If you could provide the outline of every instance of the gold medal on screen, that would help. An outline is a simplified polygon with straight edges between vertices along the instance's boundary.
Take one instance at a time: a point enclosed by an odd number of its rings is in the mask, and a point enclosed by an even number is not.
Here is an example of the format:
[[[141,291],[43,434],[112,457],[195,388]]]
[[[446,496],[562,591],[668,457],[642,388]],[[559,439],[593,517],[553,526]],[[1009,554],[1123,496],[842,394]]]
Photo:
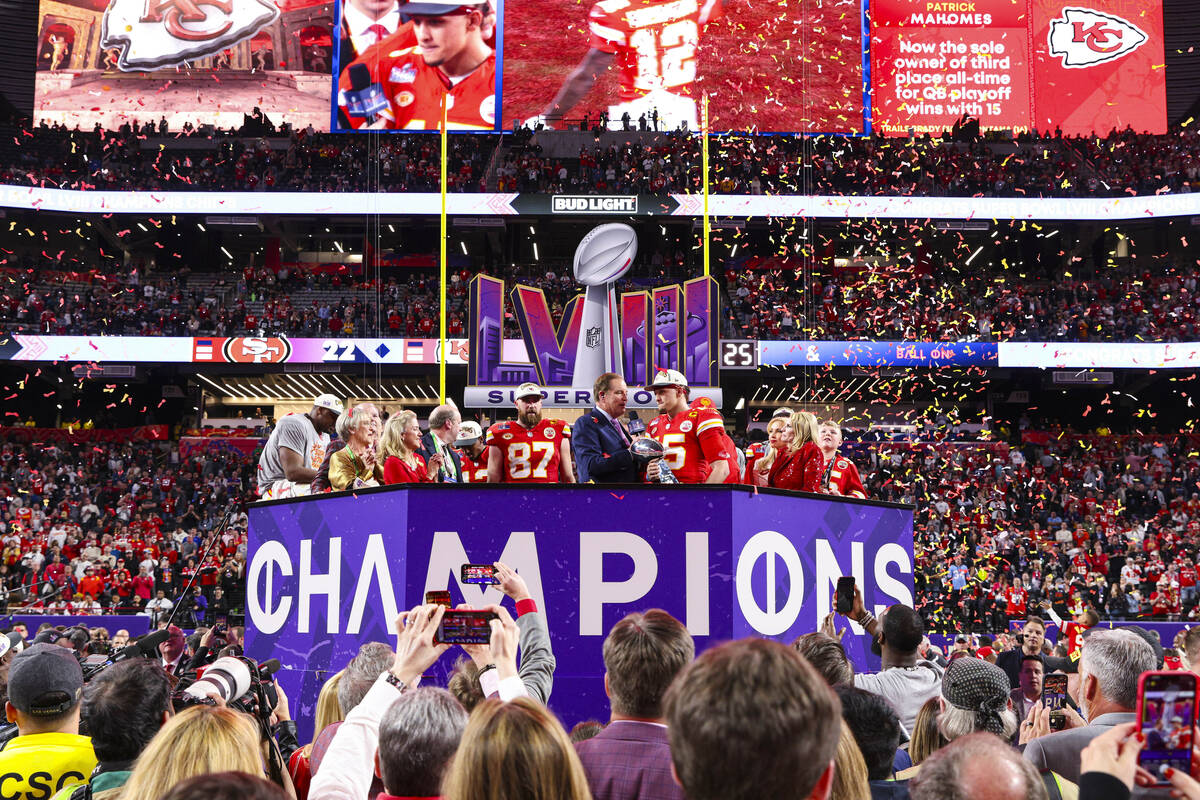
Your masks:
[[[268,0],[112,0],[104,16],[102,38],[103,48],[120,48],[117,67],[124,71],[152,70],[179,65],[190,60],[215,54],[253,35],[279,17],[279,8]]]

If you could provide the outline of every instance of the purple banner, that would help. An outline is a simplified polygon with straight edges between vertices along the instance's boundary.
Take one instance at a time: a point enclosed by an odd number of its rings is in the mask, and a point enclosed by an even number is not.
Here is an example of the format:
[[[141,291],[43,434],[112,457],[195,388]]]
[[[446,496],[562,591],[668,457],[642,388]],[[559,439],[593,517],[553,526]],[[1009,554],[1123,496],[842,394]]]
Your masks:
[[[877,612],[893,602],[912,603],[912,513],[907,507],[723,486],[622,486],[618,488],[492,485],[462,487],[393,487],[251,506],[247,610],[248,653],[258,658],[278,657],[285,666],[284,682],[302,725],[310,725],[319,686],[367,641],[395,642],[391,626],[397,611],[421,603],[425,591],[449,589],[455,603],[498,603],[502,596],[494,587],[461,586],[458,576],[461,563],[504,561],[521,573],[549,624],[557,666],[550,706],[568,723],[587,718],[608,719],[601,648],[608,629],[627,613],[659,606],[686,623],[700,648],[732,638],[758,634],[786,641],[816,629],[829,609],[835,583],[842,574],[856,575],[868,607]],[[845,644],[858,670],[878,668],[860,631],[848,625]],[[434,668],[433,682],[439,685],[461,651],[451,650]]]
[[[123,629],[128,631],[131,637],[139,637],[149,632],[150,617],[142,615],[97,615],[77,616],[55,615],[12,614],[0,616],[0,627],[10,629],[18,624],[24,624],[31,639],[41,625],[48,623],[53,627],[69,628],[78,625],[83,625],[89,628],[103,627],[109,630],[110,638],[117,631]]]

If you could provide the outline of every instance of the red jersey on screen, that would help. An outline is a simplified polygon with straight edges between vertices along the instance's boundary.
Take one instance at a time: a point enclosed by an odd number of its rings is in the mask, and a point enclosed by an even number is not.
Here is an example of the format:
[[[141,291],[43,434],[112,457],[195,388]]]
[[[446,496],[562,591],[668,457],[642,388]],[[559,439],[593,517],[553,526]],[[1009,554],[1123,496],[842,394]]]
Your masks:
[[[692,408],[673,417],[663,414],[650,421],[647,427],[647,434],[662,443],[666,452],[664,460],[681,483],[703,483],[710,472],[710,462],[727,459],[729,455],[725,450],[725,436],[722,415],[714,408]]]
[[[832,462],[824,461],[823,468],[828,476],[828,484],[836,487],[842,496],[866,499],[865,490],[856,467],[852,461],[835,453]]]
[[[514,420],[494,424],[488,429],[485,440],[487,445],[497,447],[501,462],[502,482],[559,483],[560,452],[561,442],[570,438],[571,430],[568,424],[560,420],[542,419],[530,430]]]
[[[477,459],[473,459],[464,451],[458,451],[460,458],[463,477],[465,482],[476,483],[487,483],[487,472],[489,448],[485,447],[480,453]]]
[[[696,52],[704,26],[722,15],[721,0],[602,0],[592,7],[589,17],[590,47],[618,56],[620,71],[620,100],[629,101],[654,91],[665,90],[675,94],[691,95],[691,85],[696,79]]]
[[[452,129],[492,130],[495,126],[495,58],[494,53],[470,74],[454,83],[439,68],[427,65],[418,46],[384,48],[391,42],[402,38],[395,34],[367,51],[355,63],[365,63],[372,72],[372,82],[380,84],[389,105],[378,115],[387,121],[387,129],[410,130],[436,130],[440,128],[443,96],[449,94],[448,126]],[[339,105],[346,109],[345,92],[350,86],[348,66],[339,83]],[[360,119],[356,125],[352,117],[352,124],[356,127],[363,125]]]

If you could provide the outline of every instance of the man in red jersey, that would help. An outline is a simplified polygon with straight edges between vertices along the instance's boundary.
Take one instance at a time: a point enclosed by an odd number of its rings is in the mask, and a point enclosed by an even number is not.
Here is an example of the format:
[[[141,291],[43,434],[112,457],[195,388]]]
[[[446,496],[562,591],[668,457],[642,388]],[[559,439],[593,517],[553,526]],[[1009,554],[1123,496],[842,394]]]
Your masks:
[[[448,126],[452,129],[492,130],[495,126],[495,51],[485,41],[491,14],[489,3],[430,2],[407,2],[400,5],[401,16],[411,20],[411,30],[404,27],[365,52],[345,69],[339,81],[339,107],[344,119],[354,128],[366,122],[348,115],[350,104],[347,94],[352,84],[349,76],[356,65],[366,65],[372,83],[382,88],[387,105],[367,127],[407,130],[438,130],[441,125],[443,100],[449,99]]]
[[[858,472],[852,461],[837,454],[843,439],[841,428],[836,422],[828,420],[821,423],[818,434],[818,442],[824,461],[823,482],[826,493],[831,494],[862,499],[866,498],[865,490]]]
[[[575,479],[569,441],[571,433],[570,426],[561,420],[542,419],[542,391],[535,383],[527,382],[518,387],[515,399],[517,419],[494,424],[489,428],[485,441],[488,447],[487,464],[487,482],[574,483]]]
[[[653,390],[660,415],[647,424],[647,434],[661,443],[665,451],[664,461],[681,483],[724,483],[730,475],[728,440],[720,413],[714,408],[694,408],[689,405],[687,380],[679,371],[664,369],[658,371],[648,389]],[[647,477],[651,482],[657,481],[658,465],[657,459],[648,466]]]
[[[484,443],[482,429],[478,423],[471,421],[466,421],[461,424],[458,438],[452,445],[459,450],[464,482],[487,483],[487,472],[489,447]]]
[[[699,122],[694,85],[697,75],[696,52],[704,28],[723,13],[726,0],[600,0],[591,9],[588,22],[590,49],[580,64],[570,75],[544,113],[544,120],[552,127],[588,94],[598,77],[617,59],[620,65],[619,103],[609,107],[609,126],[620,126],[624,117],[636,123],[643,115],[655,128],[674,129],[684,125],[690,130],[698,130]]]

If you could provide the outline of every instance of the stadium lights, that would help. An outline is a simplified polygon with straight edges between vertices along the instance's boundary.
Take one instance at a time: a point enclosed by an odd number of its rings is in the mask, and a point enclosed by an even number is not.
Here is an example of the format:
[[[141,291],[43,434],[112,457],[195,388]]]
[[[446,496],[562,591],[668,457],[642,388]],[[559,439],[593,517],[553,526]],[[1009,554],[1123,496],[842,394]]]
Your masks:
[[[740,243],[735,243],[730,256],[731,258],[736,256]]]
[[[467,246],[465,240],[460,242],[461,249],[464,255],[469,255]]]
[[[222,253],[223,251],[232,262],[233,258],[233,257],[231,253],[223,246],[221,246]]]
[[[983,249],[982,245],[976,249],[966,261],[965,264],[969,266],[978,255],[982,252]]]
[[[203,224],[197,222],[197,226],[201,232],[206,232],[206,230]]]
[[[230,396],[230,392],[223,387],[219,385],[202,374],[198,374],[195,376],[208,383],[212,386],[219,391],[223,392],[226,396]]]
[[[735,410],[740,410],[744,409],[745,405],[745,397],[740,397],[735,407]]]
[[[334,243],[334,247],[338,250],[339,253],[343,253],[345,252],[340,242],[335,241]]]
[[[533,250],[535,261],[540,261],[538,246],[535,241],[533,244]]]
[[[143,223],[140,222],[136,225],[144,232],[148,232],[148,230]]]
[[[395,230],[393,225],[391,224],[388,225],[390,232],[395,233]]]

